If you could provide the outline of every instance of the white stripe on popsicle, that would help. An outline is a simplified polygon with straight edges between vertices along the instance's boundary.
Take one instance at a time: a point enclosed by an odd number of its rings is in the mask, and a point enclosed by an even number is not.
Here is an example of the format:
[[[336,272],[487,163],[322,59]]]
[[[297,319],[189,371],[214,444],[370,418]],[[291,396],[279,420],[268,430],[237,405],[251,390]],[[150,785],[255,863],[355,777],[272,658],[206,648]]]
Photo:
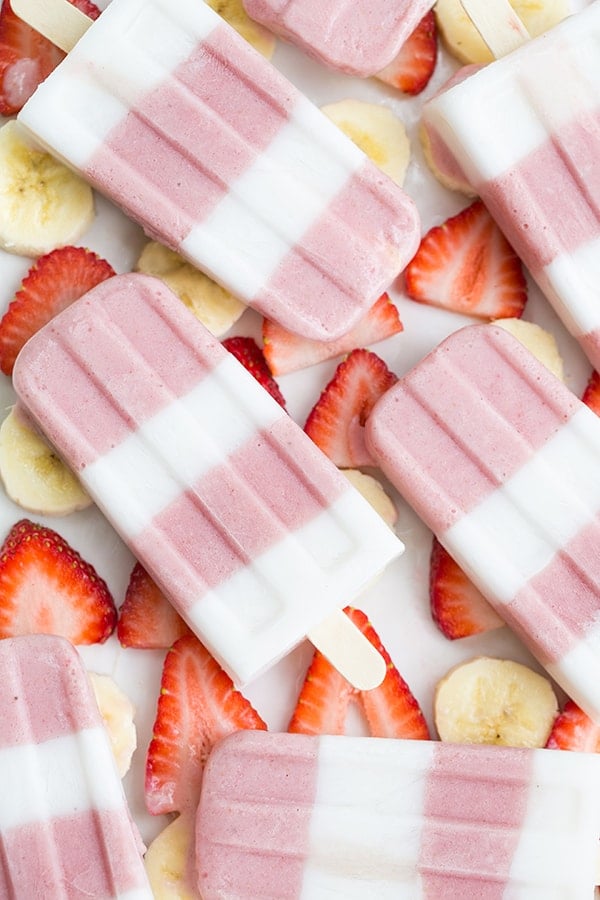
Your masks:
[[[565,653],[561,657],[557,663],[545,663],[548,672],[563,688],[570,698],[583,708],[591,710],[593,704],[598,707],[596,686],[600,684],[600,621],[596,621],[592,626],[588,626],[584,634],[580,635],[576,643]],[[582,691],[582,685],[589,688]]]
[[[576,338],[600,328],[600,304],[595,300],[600,282],[600,236],[598,239],[587,242],[568,253],[562,253],[543,269],[543,277],[547,280],[553,306],[567,328]]]

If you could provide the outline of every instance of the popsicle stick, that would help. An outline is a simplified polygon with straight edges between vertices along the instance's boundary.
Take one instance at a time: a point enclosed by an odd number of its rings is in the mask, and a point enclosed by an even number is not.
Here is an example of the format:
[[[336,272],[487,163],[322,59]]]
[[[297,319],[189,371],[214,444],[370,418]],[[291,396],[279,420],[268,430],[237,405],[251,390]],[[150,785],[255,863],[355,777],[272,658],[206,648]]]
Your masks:
[[[386,663],[382,656],[366,637],[355,625],[342,610],[338,610],[308,633],[308,639],[357,690],[369,690],[380,685],[386,675]]]
[[[493,55],[497,59],[516,49],[531,38],[523,23],[510,4],[508,0],[460,0],[462,6]]]
[[[68,53],[73,47],[92,23],[91,19],[67,0],[11,0],[11,7],[15,14],[58,47]]]

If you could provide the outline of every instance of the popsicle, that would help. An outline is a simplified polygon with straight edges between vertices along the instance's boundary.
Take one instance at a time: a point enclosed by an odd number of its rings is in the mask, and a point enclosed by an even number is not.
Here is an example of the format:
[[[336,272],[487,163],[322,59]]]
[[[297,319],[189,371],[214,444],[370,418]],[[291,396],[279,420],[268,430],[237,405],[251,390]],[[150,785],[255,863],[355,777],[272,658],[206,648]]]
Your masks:
[[[354,665],[354,654],[364,655],[376,665],[371,686],[384,678],[385,662],[359,630],[349,626],[342,610],[404,547],[369,504],[257,381],[206,329],[160,280],[134,273],[107,279],[59,315],[29,340],[17,358],[12,379],[21,403],[75,473],[139,560],[205,644],[239,685],[256,676],[308,635],[337,666]],[[337,610],[334,622],[346,631],[333,634],[334,646],[324,647],[329,616]]]
[[[600,2],[594,2],[543,35],[523,44],[527,34],[507,27],[504,31],[520,46],[446,90],[424,105],[423,122],[441,160],[446,156],[480,196],[569,331],[577,338],[593,365],[600,368],[600,168],[597,162],[600,150]],[[493,51],[499,55],[511,47],[501,42],[497,45],[487,35]],[[487,2],[480,7],[509,6],[507,0]],[[477,4],[472,0],[466,4],[468,9]],[[480,25],[484,35],[485,19]]]
[[[413,201],[389,179],[339,129],[207,5],[199,0],[114,0],[93,23],[73,8],[66,0],[47,0],[42,9],[69,7],[68,23],[85,31],[61,65],[41,85],[20,113],[19,121],[36,141],[77,171],[142,226],[148,235],[177,251],[242,300],[295,333],[318,340],[334,340],[351,329],[414,255],[419,239],[418,215]],[[35,26],[40,9],[37,0],[16,0],[13,9]],[[55,41],[61,29],[46,28]]]
[[[240,732],[217,744],[206,765],[196,825],[196,849],[199,890],[204,900],[249,900],[335,897],[352,898],[458,900],[469,898],[528,900],[580,900],[593,897],[600,817],[596,792],[600,784],[600,758],[593,754],[397,739]]]
[[[353,0],[242,0],[248,15],[282,37],[297,45],[305,52],[327,66],[349,74],[365,77],[377,74],[395,58],[401,47],[416,27],[421,19],[435,4],[430,0],[402,0],[392,3],[387,0],[366,3]]]
[[[503,618],[562,687],[595,721],[600,721],[600,449],[600,419],[510,334],[495,325],[466,326],[446,339],[377,402],[366,425],[366,444],[381,468]]]
[[[143,846],[132,821],[105,728],[96,703],[89,678],[74,647],[64,638],[44,634],[0,640],[0,718],[2,734],[0,741],[0,843],[0,894],[3,898],[69,900],[94,897],[104,900],[149,900],[153,897],[142,861]]]

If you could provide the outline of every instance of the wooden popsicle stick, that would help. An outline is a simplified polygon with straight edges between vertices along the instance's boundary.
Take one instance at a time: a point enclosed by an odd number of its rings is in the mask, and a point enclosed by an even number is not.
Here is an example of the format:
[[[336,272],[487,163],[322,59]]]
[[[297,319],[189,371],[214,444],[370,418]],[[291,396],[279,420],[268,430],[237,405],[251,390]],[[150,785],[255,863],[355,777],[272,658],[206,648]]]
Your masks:
[[[380,685],[386,675],[386,662],[378,651],[342,610],[339,609],[310,631],[307,636],[309,640],[350,683],[358,690],[369,690]]]
[[[94,21],[67,0],[11,0],[11,7],[16,15],[62,50],[68,53]]]
[[[493,55],[497,59],[509,53],[530,40],[530,36],[523,23],[510,4],[508,0],[460,0],[462,6]]]

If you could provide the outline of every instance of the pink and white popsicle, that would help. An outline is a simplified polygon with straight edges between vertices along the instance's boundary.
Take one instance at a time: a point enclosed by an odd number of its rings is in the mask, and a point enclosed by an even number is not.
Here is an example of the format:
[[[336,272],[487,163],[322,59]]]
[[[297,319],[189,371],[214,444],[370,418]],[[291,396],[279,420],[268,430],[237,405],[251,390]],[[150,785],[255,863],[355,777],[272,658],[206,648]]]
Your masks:
[[[418,216],[412,200],[377,168],[339,129],[209,7],[199,0],[114,0],[78,41],[65,60],[38,89],[18,117],[32,137],[75,169],[142,226],[148,235],[179,252],[245,302],[292,331],[318,340],[333,340],[350,330],[404,267],[416,250],[419,238]]]
[[[200,892],[204,900],[246,900],[342,897],[346,900],[419,900],[465,900],[472,897],[481,900],[580,900],[593,897],[600,817],[597,800],[600,783],[600,758],[594,754],[374,738],[292,735],[246,732],[224,739],[211,753],[205,770],[195,830]]]
[[[596,0],[582,11],[443,92],[425,105],[422,119],[438,153],[445,147],[449,159],[478,193],[564,323],[580,343],[593,365],[600,369],[600,93],[600,2]]]
[[[0,640],[0,846],[0,897],[33,900],[80,900],[92,897],[104,900],[150,900],[153,896],[142,861],[143,846],[132,821],[105,728],[88,677],[75,648],[63,638],[43,634]]]
[[[383,471],[547,670],[593,718],[600,722],[600,418],[578,399],[516,340],[501,327],[486,325],[465,327],[448,338],[384,395],[375,406],[366,426],[367,446]]]
[[[218,342],[160,280],[136,274],[115,277],[102,283],[50,322],[27,343],[17,359],[12,379],[20,401],[76,474],[132,550],[208,648],[238,683],[246,682],[280,658],[333,612],[347,605],[404,548],[388,526],[254,377]]]
[[[433,0],[401,0],[391,3],[387,0],[366,3],[353,0],[242,0],[249,16],[301,48],[308,54],[328,66],[346,73],[365,77],[375,75],[392,62],[421,19],[434,5]]]

